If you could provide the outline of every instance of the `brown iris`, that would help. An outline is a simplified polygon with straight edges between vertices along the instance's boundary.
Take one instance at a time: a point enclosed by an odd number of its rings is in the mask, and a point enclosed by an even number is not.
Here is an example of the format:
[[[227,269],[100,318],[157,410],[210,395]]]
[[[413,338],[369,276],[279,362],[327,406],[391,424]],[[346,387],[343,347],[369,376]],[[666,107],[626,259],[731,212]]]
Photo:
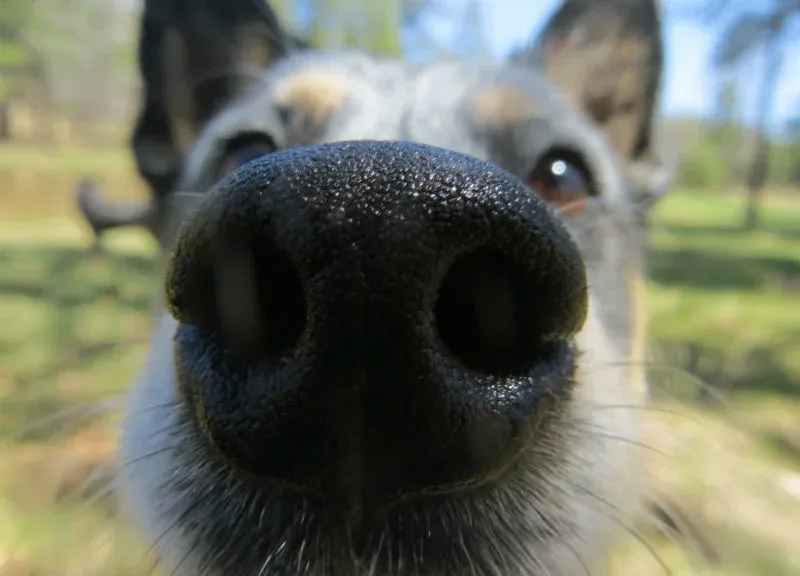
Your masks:
[[[552,207],[561,214],[570,215],[576,215],[585,211],[592,193],[590,183],[587,174],[580,161],[567,155],[552,154],[545,157],[530,174],[526,180],[527,184],[534,190]]]

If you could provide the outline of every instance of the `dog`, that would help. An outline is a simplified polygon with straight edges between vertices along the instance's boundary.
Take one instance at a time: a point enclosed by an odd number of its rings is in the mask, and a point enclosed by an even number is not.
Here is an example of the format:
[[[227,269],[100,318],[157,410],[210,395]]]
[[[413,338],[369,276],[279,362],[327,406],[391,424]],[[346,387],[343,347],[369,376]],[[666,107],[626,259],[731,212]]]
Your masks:
[[[640,446],[646,434],[638,407],[648,402],[643,360],[642,280],[649,210],[669,189],[676,162],[659,126],[659,106],[664,60],[662,24],[658,0],[563,0],[534,42],[503,63],[438,62],[417,66],[352,50],[319,50],[286,31],[268,5],[253,0],[144,0],[138,61],[143,83],[142,105],[131,141],[136,164],[153,195],[148,204],[116,206],[93,193],[81,206],[96,231],[127,224],[146,226],[162,246],[166,286],[148,362],[130,393],[121,445],[118,490],[126,510],[169,573],[193,575],[548,575],[603,574],[613,549],[647,506],[647,462]]]

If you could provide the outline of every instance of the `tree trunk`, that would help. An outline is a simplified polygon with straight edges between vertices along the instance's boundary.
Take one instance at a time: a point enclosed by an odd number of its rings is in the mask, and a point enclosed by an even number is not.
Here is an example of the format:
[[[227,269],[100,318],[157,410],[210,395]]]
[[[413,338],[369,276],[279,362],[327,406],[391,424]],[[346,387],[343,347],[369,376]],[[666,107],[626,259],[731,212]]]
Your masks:
[[[758,226],[760,202],[763,190],[768,177],[770,149],[770,142],[762,133],[757,138],[751,166],[747,179],[746,198],[744,225],[745,229],[749,231],[755,230]],[[764,126],[758,130],[767,129]]]
[[[745,212],[744,227],[746,231],[753,231],[758,227],[759,196],[758,191],[748,188],[747,193],[747,199]]]
[[[11,105],[9,100],[0,100],[0,142],[7,142],[12,139],[11,118]]]
[[[770,140],[768,135],[769,125],[772,115],[772,106],[782,63],[782,51],[780,30],[776,30],[764,45],[764,74],[758,100],[758,105],[756,129],[757,139],[747,180],[747,194],[744,224],[745,230],[753,230],[758,226],[761,196],[769,174],[770,152]],[[778,27],[782,24],[778,19],[774,25]]]

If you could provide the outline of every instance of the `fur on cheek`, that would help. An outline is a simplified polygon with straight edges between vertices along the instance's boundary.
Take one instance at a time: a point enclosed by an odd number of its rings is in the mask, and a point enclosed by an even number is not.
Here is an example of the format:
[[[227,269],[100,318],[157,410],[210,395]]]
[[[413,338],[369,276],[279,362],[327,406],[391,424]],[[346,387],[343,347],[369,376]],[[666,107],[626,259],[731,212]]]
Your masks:
[[[177,388],[174,379],[172,338],[178,323],[170,316],[165,314],[159,319],[151,339],[149,356],[144,369],[129,393],[118,459],[119,472],[116,481],[122,504],[122,511],[141,532],[147,545],[157,543],[160,564],[169,571],[176,567],[178,560],[188,553],[187,540],[176,527],[170,503],[164,496],[165,482],[179,471],[173,448],[177,445],[176,433],[179,427]]]
[[[567,433],[574,439],[572,465],[576,468],[569,473],[577,485],[582,485],[592,492],[585,501],[587,505],[614,518],[614,533],[622,527],[631,527],[640,510],[640,496],[645,491],[646,459],[649,455],[642,444],[643,436],[642,407],[646,400],[646,392],[639,382],[632,382],[629,356],[617,347],[590,304],[590,309],[586,324],[578,339],[578,346],[581,351],[576,377],[577,384],[569,410],[573,429]],[[593,532],[592,527],[586,526],[587,532]]]

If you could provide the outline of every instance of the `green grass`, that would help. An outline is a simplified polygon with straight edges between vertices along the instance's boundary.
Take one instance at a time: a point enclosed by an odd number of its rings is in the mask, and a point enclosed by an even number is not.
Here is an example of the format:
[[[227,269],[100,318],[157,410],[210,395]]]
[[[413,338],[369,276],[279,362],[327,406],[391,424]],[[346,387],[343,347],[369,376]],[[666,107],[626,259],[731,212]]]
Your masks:
[[[46,171],[81,176],[88,174],[105,174],[112,171],[121,170],[130,170],[132,163],[132,159],[130,154],[122,148],[107,148],[103,149],[91,148],[50,148],[46,149],[36,146],[8,146],[0,145],[0,170],[5,169],[19,171]]]
[[[720,388],[739,393],[779,393],[793,397],[800,395],[800,308],[797,303],[800,292],[800,193],[794,198],[782,196],[766,201],[759,230],[745,233],[739,226],[743,209],[739,199],[677,193],[659,207],[652,239],[653,250],[649,262],[652,338],[664,348],[689,350],[698,356],[696,371],[706,381]]]
[[[682,415],[669,419],[668,434],[663,435],[670,455],[657,474],[666,494],[677,494],[722,555],[725,566],[709,573],[739,576],[800,574],[800,428],[797,424],[800,407],[800,205],[800,194],[767,196],[757,231],[742,230],[742,198],[675,191],[656,209],[651,240],[648,289],[652,367],[649,374],[658,401]],[[659,573],[650,555],[635,543],[620,574]],[[670,545],[657,548],[679,575],[707,573],[693,567]],[[709,401],[705,385],[727,398],[724,406]],[[699,422],[695,425],[687,421],[687,414]]]
[[[657,208],[650,261],[649,300],[654,363],[651,374],[661,401],[700,421],[666,417],[669,433],[660,438],[669,446],[670,459],[655,472],[665,492],[682,498],[692,517],[716,544],[726,561],[725,569],[707,573],[691,567],[677,548],[648,534],[659,555],[669,562],[676,575],[780,576],[800,573],[800,435],[800,305],[800,195],[767,197],[760,230],[750,233],[738,227],[742,208],[737,198],[676,192]],[[120,232],[107,239],[108,255],[88,253],[88,231],[69,208],[73,180],[88,171],[130,178],[131,168],[123,153],[86,151],[73,155],[65,153],[48,166],[59,176],[55,187],[13,192],[20,201],[17,212],[5,211],[0,222],[0,426],[0,442],[56,410],[71,409],[71,417],[30,432],[0,450],[0,575],[50,576],[87,569],[86,549],[96,551],[91,559],[99,574],[118,575],[144,573],[134,562],[145,550],[127,538],[115,539],[106,503],[88,508],[68,498],[55,505],[60,495],[86,483],[87,473],[107,458],[114,441],[100,441],[114,430],[114,417],[89,417],[86,408],[116,392],[124,391],[143,359],[152,298],[158,288],[152,240],[137,232]],[[643,546],[632,541],[618,574],[663,574]],[[0,150],[0,168],[36,171],[41,158],[32,152]],[[697,382],[680,374],[686,369],[729,396],[726,409],[708,401]],[[108,554],[108,542],[122,542],[122,554]],[[661,370],[654,362],[678,367]]]

